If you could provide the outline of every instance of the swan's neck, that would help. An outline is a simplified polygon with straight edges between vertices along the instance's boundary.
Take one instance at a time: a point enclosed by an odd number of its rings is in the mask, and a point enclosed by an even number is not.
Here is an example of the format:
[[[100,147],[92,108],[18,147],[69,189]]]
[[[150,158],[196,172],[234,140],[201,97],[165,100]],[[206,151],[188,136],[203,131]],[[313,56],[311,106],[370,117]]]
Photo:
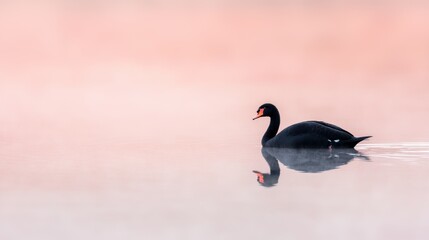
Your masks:
[[[270,117],[270,122],[269,126],[267,130],[263,136],[262,141],[262,145],[265,146],[268,141],[274,137],[275,137],[278,131],[280,124],[280,116],[278,112],[274,112],[276,113],[271,116]]]

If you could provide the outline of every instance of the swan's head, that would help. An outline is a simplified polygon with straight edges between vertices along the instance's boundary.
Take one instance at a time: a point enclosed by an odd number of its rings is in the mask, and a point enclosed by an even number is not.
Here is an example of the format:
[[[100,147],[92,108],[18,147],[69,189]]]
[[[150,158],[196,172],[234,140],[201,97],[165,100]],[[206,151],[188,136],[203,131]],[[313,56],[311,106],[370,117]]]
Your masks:
[[[254,118],[252,119],[254,120],[261,117],[270,117],[274,114],[279,112],[278,111],[276,107],[272,104],[268,103],[265,103],[258,108],[257,112],[257,116]]]

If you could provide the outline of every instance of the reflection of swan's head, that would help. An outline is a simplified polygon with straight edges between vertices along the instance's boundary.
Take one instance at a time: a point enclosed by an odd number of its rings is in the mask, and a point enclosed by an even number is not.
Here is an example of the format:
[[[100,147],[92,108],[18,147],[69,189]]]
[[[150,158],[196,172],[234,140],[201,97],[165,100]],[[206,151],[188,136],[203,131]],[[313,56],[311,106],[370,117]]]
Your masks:
[[[257,119],[257,118],[269,116],[270,117],[276,114],[279,115],[278,110],[274,105],[269,103],[265,103],[259,107],[257,111],[257,115],[253,120]]]
[[[271,173],[269,174],[265,173],[265,174],[255,170],[253,171],[257,176],[257,180],[262,186],[266,187],[270,187],[274,186],[278,183],[279,175],[280,177],[280,172]]]

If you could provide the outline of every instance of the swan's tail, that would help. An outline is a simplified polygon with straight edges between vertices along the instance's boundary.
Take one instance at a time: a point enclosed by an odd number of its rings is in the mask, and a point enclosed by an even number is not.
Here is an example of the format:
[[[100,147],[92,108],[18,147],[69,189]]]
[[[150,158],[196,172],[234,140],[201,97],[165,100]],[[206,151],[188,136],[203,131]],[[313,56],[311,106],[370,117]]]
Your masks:
[[[342,140],[339,146],[336,147],[343,148],[353,148],[360,142],[373,136],[364,136],[362,137],[355,137],[351,139],[347,140]]]

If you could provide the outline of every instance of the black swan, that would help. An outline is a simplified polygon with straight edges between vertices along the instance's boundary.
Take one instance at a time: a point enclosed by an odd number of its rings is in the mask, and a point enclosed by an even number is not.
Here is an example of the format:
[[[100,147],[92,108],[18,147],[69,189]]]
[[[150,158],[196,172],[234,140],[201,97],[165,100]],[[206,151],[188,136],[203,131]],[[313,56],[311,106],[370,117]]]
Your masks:
[[[270,124],[261,141],[263,147],[284,148],[320,148],[324,149],[343,148],[353,148],[361,141],[372,136],[355,137],[349,132],[335,125],[319,121],[308,121],[297,123],[286,128],[277,134],[280,124],[280,115],[278,109],[272,104],[267,103],[260,106],[257,111],[257,116],[253,120],[262,117],[270,117]]]

